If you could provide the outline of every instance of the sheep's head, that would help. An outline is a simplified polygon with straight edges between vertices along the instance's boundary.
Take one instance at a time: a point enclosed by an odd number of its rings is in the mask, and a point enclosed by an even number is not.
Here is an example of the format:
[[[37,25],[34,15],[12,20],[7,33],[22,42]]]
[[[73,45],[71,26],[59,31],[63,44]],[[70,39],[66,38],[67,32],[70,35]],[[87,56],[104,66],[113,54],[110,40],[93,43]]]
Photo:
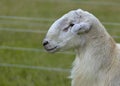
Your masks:
[[[60,18],[53,23],[53,24],[48,31],[48,33],[46,35],[45,39],[43,41],[43,45],[48,52],[55,52],[59,50],[63,50],[77,47],[84,45],[85,40],[84,35],[90,31],[91,25],[89,22],[89,19],[86,17],[91,16],[91,14],[87,12],[80,9],[77,10],[71,11]]]

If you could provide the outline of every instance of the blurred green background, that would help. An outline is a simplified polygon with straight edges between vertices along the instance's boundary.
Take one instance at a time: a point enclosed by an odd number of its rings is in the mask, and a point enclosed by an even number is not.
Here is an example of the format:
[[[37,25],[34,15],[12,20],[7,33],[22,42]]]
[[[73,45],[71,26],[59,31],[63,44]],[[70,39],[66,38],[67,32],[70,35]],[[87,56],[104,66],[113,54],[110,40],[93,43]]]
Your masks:
[[[81,8],[90,12],[100,19],[100,20],[104,25],[107,29],[109,33],[113,36],[116,41],[116,42],[120,42],[120,0],[0,0],[0,86],[70,86],[70,84],[71,80],[67,78],[70,74],[69,69],[71,69],[72,63],[75,57],[74,52],[69,51],[67,52],[62,52],[54,54],[50,54],[44,51],[43,47],[42,46],[42,41],[46,33],[50,26],[56,19],[60,17],[64,14],[71,10]]]

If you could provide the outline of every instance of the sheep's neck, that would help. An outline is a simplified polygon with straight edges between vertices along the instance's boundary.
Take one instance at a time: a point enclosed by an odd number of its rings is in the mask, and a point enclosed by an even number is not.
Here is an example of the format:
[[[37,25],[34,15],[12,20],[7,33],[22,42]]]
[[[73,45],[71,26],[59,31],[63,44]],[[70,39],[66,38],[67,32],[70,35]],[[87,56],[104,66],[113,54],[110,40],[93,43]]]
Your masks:
[[[79,81],[80,79],[82,84],[83,83],[85,82],[82,82],[82,80],[85,81],[86,78],[86,81],[91,81],[92,84],[94,80],[94,83],[98,78],[100,76],[101,72],[106,72],[110,65],[112,60],[113,59],[111,55],[113,54],[111,53],[114,53],[115,44],[113,40],[111,39],[109,39],[109,40],[102,43],[100,40],[100,43],[99,41],[97,45],[95,42],[95,44],[93,43],[88,46],[83,46],[85,47],[76,49],[76,58],[73,64],[74,66],[72,72],[73,78],[72,76],[73,80],[79,78]],[[83,85],[86,86],[88,85]],[[101,80],[103,80],[102,78]],[[80,83],[80,81],[78,82]]]
[[[93,69],[95,71],[96,69],[96,72],[98,68],[100,68],[104,63],[104,67],[106,63],[106,67],[108,62],[108,64],[112,61],[113,57],[112,59],[112,53],[114,53],[115,47],[116,46],[114,40],[110,37],[105,39],[103,36],[104,39],[100,38],[102,39],[93,40],[90,44],[90,42],[84,46],[77,49],[76,50],[76,58],[79,58],[79,64],[83,64],[82,66],[84,65],[88,67],[88,70],[91,65],[90,71],[91,70]],[[103,41],[104,40],[106,41]],[[86,70],[86,67],[85,68]]]

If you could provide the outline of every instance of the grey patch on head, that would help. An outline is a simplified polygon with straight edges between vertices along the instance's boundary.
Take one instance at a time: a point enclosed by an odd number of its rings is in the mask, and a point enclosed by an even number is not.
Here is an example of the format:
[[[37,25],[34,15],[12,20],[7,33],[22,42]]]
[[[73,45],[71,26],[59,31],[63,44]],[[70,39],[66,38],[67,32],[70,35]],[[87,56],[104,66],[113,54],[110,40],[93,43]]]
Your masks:
[[[80,18],[83,16],[81,15],[77,12],[75,10],[75,14]]]

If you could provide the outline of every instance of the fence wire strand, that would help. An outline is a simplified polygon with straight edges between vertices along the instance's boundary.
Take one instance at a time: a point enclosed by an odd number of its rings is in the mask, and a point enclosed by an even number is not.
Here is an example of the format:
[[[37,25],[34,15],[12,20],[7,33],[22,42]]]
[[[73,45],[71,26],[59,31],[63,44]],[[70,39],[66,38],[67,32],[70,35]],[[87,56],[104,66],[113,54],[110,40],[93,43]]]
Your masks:
[[[0,63],[0,67],[4,67],[17,68],[31,69],[42,70],[50,71],[61,72],[68,72],[71,70],[69,69],[58,68],[46,67],[38,66],[34,66],[19,64],[14,64],[4,63]],[[33,21],[39,21],[37,22],[41,21],[43,22],[45,21],[52,22],[56,20],[55,18],[37,18],[29,17],[13,16],[8,16],[2,15],[4,16],[0,16],[0,19],[9,20],[7,19],[12,20],[14,19],[15,20]],[[108,6],[106,5],[115,6],[120,6],[120,4],[119,3],[111,2],[102,2],[98,1],[100,2],[86,1],[79,1],[75,0],[77,1],[71,0],[47,0],[47,3],[49,1],[65,2],[69,3],[70,2],[85,4],[92,5],[104,5]],[[14,51],[18,50],[23,51],[40,52],[46,52],[43,49],[29,48],[16,47],[4,46],[0,46],[0,50],[6,49],[11,50],[16,50]],[[42,30],[28,30],[24,29],[12,28],[0,28],[1,31],[7,31],[18,32],[22,32],[37,33],[45,33],[48,31]],[[38,25],[36,26],[41,25],[39,26],[43,25],[43,26],[46,24],[33,23],[29,23],[13,22],[9,21],[11,22],[7,21],[8,22],[4,21],[1,21],[0,24],[12,24],[16,25],[14,24],[19,25],[17,24],[22,25],[30,25],[34,26]],[[120,26],[120,23],[119,22],[115,23],[117,22],[101,22],[105,25],[109,25]],[[69,55],[73,54],[72,55],[75,53],[71,52],[58,52],[64,54],[71,54]],[[115,38],[120,38],[120,36],[112,36]],[[45,2],[46,0],[36,0],[39,1],[43,1]]]
[[[14,50],[25,51],[38,52],[47,52],[45,50],[41,49],[33,48],[29,48],[17,47],[5,46],[0,46],[0,50],[6,49],[9,50]],[[65,51],[67,52],[59,52],[57,53],[63,54],[74,55],[74,53],[69,51]]]
[[[49,71],[62,72],[69,72],[71,70],[69,69],[57,68],[49,67],[37,66],[33,66],[20,64],[12,64],[4,63],[0,63],[0,67],[6,67],[15,68],[19,68],[30,69],[43,70]]]

